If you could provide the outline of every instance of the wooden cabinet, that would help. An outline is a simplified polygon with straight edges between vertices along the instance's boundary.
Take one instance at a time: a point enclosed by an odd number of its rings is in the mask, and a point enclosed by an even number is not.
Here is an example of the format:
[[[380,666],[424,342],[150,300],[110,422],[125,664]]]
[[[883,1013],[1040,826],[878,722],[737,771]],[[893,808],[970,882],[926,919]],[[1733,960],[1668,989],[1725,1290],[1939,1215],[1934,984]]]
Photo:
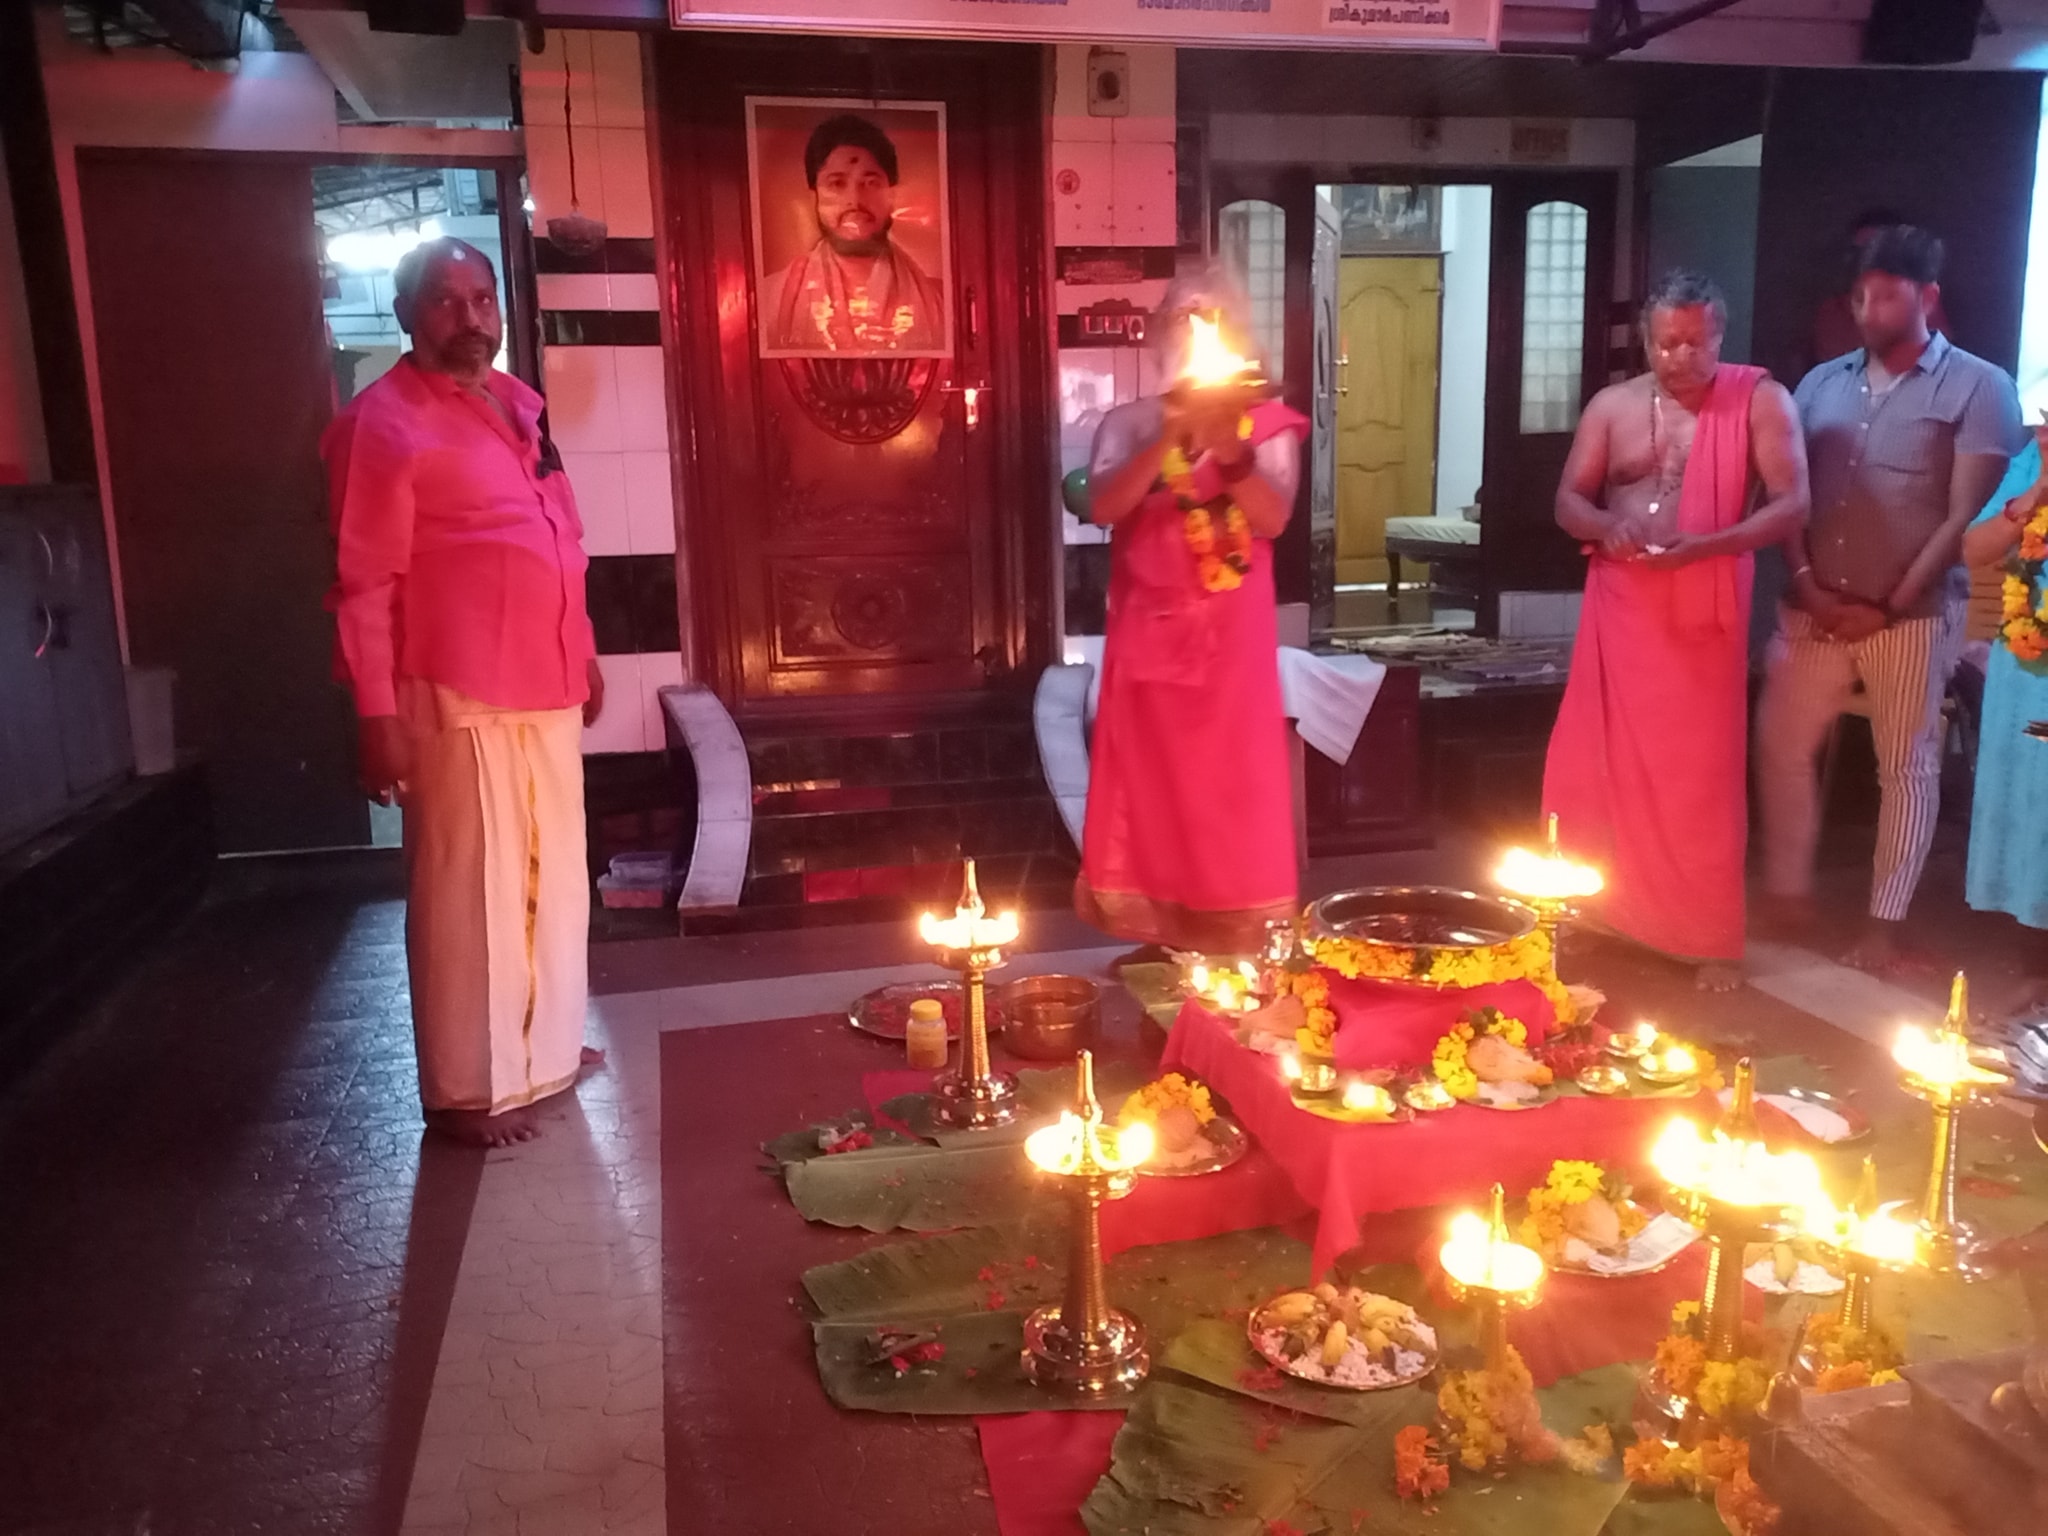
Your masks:
[[[100,507],[92,489],[78,487],[0,487],[0,847],[32,835],[127,777],[132,766],[123,675]]]

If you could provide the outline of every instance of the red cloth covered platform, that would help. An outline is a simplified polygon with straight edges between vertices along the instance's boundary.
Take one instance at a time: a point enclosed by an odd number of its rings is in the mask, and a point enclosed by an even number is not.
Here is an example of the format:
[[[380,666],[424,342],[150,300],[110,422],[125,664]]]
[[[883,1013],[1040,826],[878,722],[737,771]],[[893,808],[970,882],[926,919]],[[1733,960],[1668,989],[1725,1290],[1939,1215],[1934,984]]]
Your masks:
[[[1531,1045],[1552,1034],[1557,1020],[1553,1004],[1534,983],[1518,980],[1468,988],[1436,987],[1405,982],[1343,978],[1325,970],[1338,1023],[1333,1049],[1334,1062],[1341,1071],[1388,1067],[1417,1069],[1428,1064],[1438,1041],[1467,1013],[1491,1007],[1528,1025]]]
[[[1160,1068],[1192,1074],[1228,1100],[1234,1114],[1318,1215],[1313,1245],[1313,1272],[1323,1276],[1335,1258],[1358,1242],[1366,1216],[1413,1207],[1478,1201],[1496,1181],[1517,1193],[1542,1184],[1554,1159],[1576,1157],[1641,1171],[1659,1127],[1696,1100],[1563,1097],[1534,1109],[1507,1113],[1466,1105],[1398,1124],[1344,1125],[1298,1109],[1272,1058],[1240,1045],[1228,1025],[1193,1002],[1182,1009],[1169,1036]],[[1338,1037],[1357,1030],[1357,1015],[1345,1014]]]

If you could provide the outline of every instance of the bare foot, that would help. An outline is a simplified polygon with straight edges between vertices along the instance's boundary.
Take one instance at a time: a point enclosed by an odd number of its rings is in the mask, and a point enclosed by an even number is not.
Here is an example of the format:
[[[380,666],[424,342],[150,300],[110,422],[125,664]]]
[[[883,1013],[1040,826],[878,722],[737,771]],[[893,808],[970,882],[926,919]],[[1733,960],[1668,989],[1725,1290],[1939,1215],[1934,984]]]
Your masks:
[[[539,1134],[539,1127],[530,1108],[522,1107],[494,1115],[486,1111],[445,1109],[425,1111],[425,1120],[430,1131],[470,1145],[485,1147],[506,1146],[532,1139]]]
[[[1741,964],[1732,962],[1708,962],[1696,967],[1695,984],[1697,989],[1704,992],[1723,993],[1735,991],[1744,986],[1745,978]]]
[[[1766,895],[1757,900],[1755,908],[1759,928],[1769,936],[1791,942],[1801,942],[1811,938],[1818,924],[1818,907],[1811,896]]]
[[[1902,936],[1903,924],[1871,918],[1860,938],[1842,958],[1842,964],[1883,977],[1897,977],[1936,974],[1939,964],[1932,955],[1906,948]]]
[[[583,1068],[594,1068],[602,1066],[606,1060],[606,1053],[601,1049],[586,1045],[581,1048],[580,1063]]]

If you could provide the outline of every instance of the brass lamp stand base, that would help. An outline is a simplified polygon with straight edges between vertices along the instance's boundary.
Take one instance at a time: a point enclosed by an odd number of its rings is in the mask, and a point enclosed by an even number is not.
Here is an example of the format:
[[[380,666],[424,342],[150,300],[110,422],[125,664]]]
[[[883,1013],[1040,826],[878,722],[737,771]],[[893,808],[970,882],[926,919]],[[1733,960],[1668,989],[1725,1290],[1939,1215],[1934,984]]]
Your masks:
[[[1063,1307],[1056,1304],[1039,1307],[1027,1317],[1024,1327],[1023,1366],[1028,1377],[1038,1384],[1081,1396],[1107,1396],[1133,1388],[1146,1377],[1149,1367],[1148,1344],[1142,1324],[1125,1312],[1111,1308],[1091,1335],[1069,1329],[1062,1320]]]
[[[938,1080],[933,1086],[933,1114],[939,1123],[953,1129],[989,1129],[1015,1123],[1021,1112],[1015,1075],[1004,1071],[990,1071],[981,1076],[948,1075]]]

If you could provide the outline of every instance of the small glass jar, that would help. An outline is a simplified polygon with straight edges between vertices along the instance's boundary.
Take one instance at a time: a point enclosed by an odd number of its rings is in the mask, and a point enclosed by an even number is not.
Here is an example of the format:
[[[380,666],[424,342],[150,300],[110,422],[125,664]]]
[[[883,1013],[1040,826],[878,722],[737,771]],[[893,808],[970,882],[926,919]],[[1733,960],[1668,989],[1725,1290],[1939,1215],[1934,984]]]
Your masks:
[[[910,1003],[905,1030],[905,1040],[908,1063],[911,1068],[936,1070],[945,1066],[948,1059],[948,1029],[943,1007],[940,1001],[930,998],[919,998]]]

